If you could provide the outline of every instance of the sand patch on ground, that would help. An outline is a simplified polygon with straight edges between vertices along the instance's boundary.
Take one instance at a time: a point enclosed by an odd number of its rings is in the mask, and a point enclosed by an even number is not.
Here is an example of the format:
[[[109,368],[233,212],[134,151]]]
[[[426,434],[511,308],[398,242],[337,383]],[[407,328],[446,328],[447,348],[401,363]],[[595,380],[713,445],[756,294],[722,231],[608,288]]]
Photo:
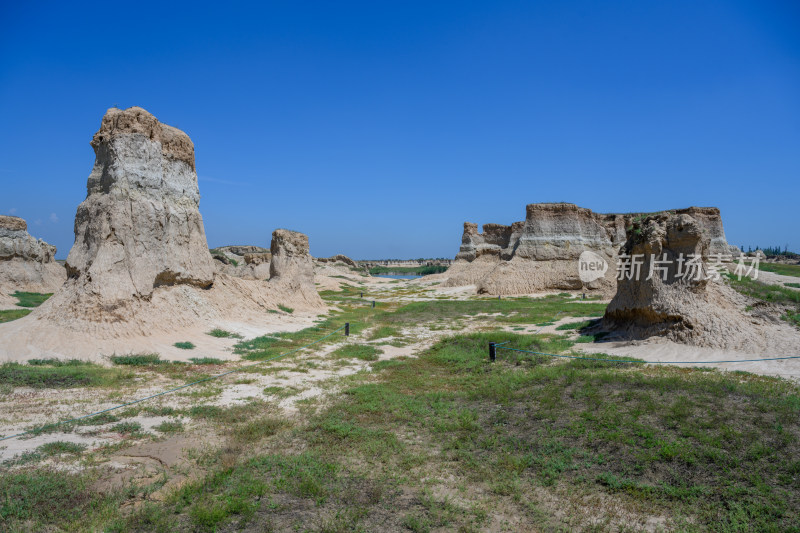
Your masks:
[[[576,349],[585,354],[603,353],[616,356],[637,358],[647,361],[680,361],[676,366],[692,367],[691,366],[716,368],[731,371],[742,371],[764,375],[776,376],[794,380],[800,380],[800,358],[773,361],[703,364],[698,363],[705,361],[742,361],[748,359],[760,359],[793,356],[800,356],[800,348],[795,340],[787,335],[787,340],[775,342],[775,351],[758,353],[684,345],[662,339],[627,342],[606,342],[590,344],[577,344]],[[794,332],[785,332],[794,336]]]

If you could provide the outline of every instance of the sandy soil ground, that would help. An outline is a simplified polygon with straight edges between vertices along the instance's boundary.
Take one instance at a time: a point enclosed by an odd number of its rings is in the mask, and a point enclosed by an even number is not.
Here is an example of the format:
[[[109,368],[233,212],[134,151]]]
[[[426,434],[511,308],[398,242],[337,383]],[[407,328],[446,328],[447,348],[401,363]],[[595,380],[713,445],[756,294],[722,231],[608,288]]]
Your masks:
[[[150,436],[106,460],[117,463],[121,475],[150,475],[152,469],[173,460],[168,458],[182,448],[201,444],[161,434],[157,428],[165,421],[179,421],[185,426],[187,436],[197,429],[197,423],[187,416],[165,416],[150,414],[163,407],[179,409],[197,404],[196,394],[201,394],[206,405],[231,406],[261,398],[291,417],[308,401],[323,402],[337,392],[346,375],[371,371],[371,362],[332,357],[331,353],[353,339],[342,339],[337,342],[313,347],[285,359],[263,364],[263,371],[235,373],[197,388],[168,395],[146,402],[148,410],[124,417],[124,421],[139,423],[143,431],[160,437],[159,442],[170,442],[157,450],[148,449]],[[141,374],[136,382],[121,389],[36,389],[20,387],[0,396],[0,434],[8,435],[33,427],[90,413],[162,391],[181,383],[156,372],[137,370]],[[761,354],[692,347],[654,340],[647,341],[577,344],[576,349],[587,354],[602,353],[654,361],[681,361],[681,366],[694,366],[700,361],[734,360],[799,355],[795,352]],[[341,282],[363,286],[366,298],[381,301],[408,301],[475,298],[474,287],[442,287],[437,279],[396,280],[335,273],[345,279],[317,274],[318,286],[332,286]],[[450,328],[421,324],[401,330],[399,339],[368,340],[370,331],[366,331],[357,342],[371,344],[380,350],[379,360],[415,356],[444,336],[497,327],[490,314],[459,318]],[[94,426],[82,426],[21,439],[0,442],[0,462],[35,451],[37,447],[48,442],[63,441],[80,443],[92,451],[131,440],[113,429],[115,422]],[[225,360],[240,360],[231,350],[237,340],[212,338],[204,331],[187,329],[163,336],[153,336],[151,348],[165,359],[186,361],[194,357],[213,357]],[[312,325],[318,316],[310,313],[280,314],[266,313],[261,325],[220,322],[217,327],[240,334],[246,338],[282,331],[295,331]],[[706,366],[800,379],[800,359],[743,363],[723,363]],[[503,324],[502,329],[528,334],[543,333],[578,335],[576,330],[556,330],[557,325],[585,320],[590,317],[567,317],[546,326]],[[172,344],[189,340],[197,346],[194,350],[179,350]],[[785,339],[798,339],[797,331],[785,323]],[[213,374],[223,367],[197,367],[197,373]],[[114,353],[114,346],[102,347],[105,354]],[[30,357],[46,357],[52,354],[32,353]]]

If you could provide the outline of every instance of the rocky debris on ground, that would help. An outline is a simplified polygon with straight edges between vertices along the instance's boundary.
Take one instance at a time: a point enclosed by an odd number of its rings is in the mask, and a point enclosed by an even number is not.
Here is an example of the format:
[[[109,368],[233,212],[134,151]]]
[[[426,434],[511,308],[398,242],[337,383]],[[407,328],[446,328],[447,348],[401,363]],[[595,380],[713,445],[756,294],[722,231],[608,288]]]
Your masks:
[[[12,305],[17,302],[9,296],[14,291],[48,293],[54,292],[66,281],[66,271],[63,266],[55,261],[56,247],[32,236],[27,231],[27,224],[22,218],[11,216],[0,216],[0,305],[5,306]]]

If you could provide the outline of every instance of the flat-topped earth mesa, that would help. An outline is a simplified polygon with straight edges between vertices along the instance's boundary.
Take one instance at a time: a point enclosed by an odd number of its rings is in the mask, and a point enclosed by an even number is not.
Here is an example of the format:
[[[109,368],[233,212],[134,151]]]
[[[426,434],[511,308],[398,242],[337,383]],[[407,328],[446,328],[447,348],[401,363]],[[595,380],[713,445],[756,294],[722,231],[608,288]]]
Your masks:
[[[528,294],[548,290],[578,290],[610,297],[616,292],[617,256],[635,222],[646,217],[648,213],[602,214],[568,203],[538,203],[526,205],[526,220],[510,225],[485,224],[480,234],[477,224],[465,222],[461,246],[453,264],[440,278],[449,286],[475,285],[478,293],[498,295]],[[710,242],[706,250],[710,254],[729,255],[739,250],[727,245],[719,209],[711,207],[692,207],[668,212],[693,216]],[[584,251],[591,253],[607,266],[602,276],[580,279],[579,260]]]
[[[66,261],[67,280],[47,302],[26,318],[0,326],[0,358],[19,360],[44,355],[99,359],[102,355],[160,349],[181,340],[180,330],[203,331],[219,326],[234,330],[273,329],[263,317],[281,304],[297,310],[293,321],[306,319],[306,324],[325,307],[314,288],[307,237],[281,230],[273,234],[272,254],[280,264],[269,270],[274,282],[264,279],[241,280],[217,271],[207,245],[199,204],[200,198],[195,169],[194,145],[186,133],[162,123],[144,109],[135,107],[124,110],[109,109],[91,143],[97,157],[87,183],[87,197],[78,207],[75,222],[75,242]]]

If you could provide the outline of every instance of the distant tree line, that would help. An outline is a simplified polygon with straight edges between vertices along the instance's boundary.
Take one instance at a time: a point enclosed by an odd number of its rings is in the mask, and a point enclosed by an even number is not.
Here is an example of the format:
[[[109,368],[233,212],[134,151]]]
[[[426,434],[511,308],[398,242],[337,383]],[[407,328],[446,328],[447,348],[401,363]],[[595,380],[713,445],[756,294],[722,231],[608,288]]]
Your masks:
[[[781,246],[767,247],[762,248],[757,245],[754,250],[750,245],[748,248],[747,253],[751,253],[755,251],[759,251],[763,252],[767,256],[797,256],[798,254],[794,252],[788,251],[788,245],[784,245],[783,249]],[[741,251],[745,252],[744,246],[741,246]]]

